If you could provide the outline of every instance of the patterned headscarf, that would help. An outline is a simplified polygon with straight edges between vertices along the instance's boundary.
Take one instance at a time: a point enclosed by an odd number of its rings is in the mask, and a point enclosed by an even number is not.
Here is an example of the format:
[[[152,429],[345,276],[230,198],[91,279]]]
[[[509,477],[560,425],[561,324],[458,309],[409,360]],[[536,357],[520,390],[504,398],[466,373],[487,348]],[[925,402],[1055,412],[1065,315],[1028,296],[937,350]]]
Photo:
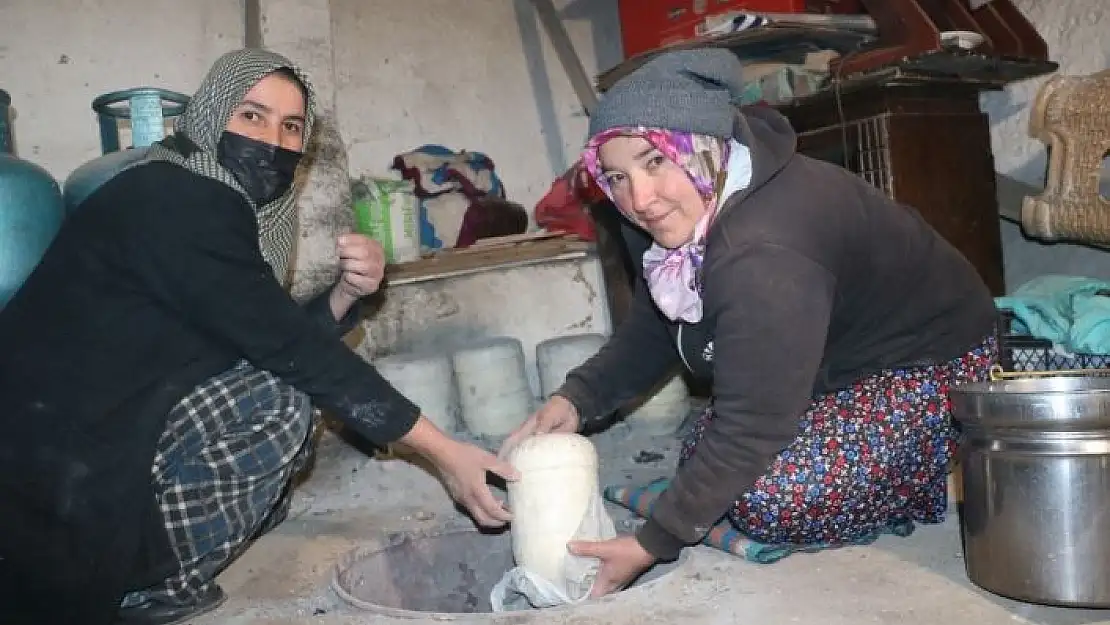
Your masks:
[[[314,90],[304,73],[285,57],[267,50],[248,48],[223,54],[213,65],[174,126],[175,135],[184,136],[200,149],[186,156],[177,150],[172,136],[152,146],[149,152],[138,164],[154,161],[173,162],[199,175],[220,181],[243,195],[255,210],[259,226],[259,243],[263,256],[282,285],[287,285],[296,231],[295,188],[291,189],[279,198],[261,207],[256,206],[232,174],[218,163],[217,145],[235,109],[250,90],[265,76],[279,69],[287,69],[293,72],[304,86],[307,94],[304,144],[308,146],[313,126],[316,101]]]
[[[655,242],[643,257],[644,276],[656,305],[669,319],[697,323],[702,317],[702,270],[707,232],[722,204],[720,196],[727,174],[726,166],[729,160],[730,141],[716,137],[657,128],[637,127],[607,129],[588,140],[583,155],[583,161],[588,171],[608,197],[613,201],[613,193],[603,174],[599,159],[599,149],[607,141],[618,136],[641,137],[685,171],[705,203],[706,213],[697,223],[691,241],[675,249],[667,249]]]

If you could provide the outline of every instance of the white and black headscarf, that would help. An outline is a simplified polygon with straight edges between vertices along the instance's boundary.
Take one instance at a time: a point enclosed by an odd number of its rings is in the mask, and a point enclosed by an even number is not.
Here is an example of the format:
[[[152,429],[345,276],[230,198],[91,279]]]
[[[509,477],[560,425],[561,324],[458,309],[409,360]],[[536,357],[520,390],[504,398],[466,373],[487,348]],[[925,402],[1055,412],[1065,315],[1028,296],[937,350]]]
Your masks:
[[[295,208],[296,190],[293,186],[279,198],[263,206],[257,206],[232,174],[219,163],[217,146],[234,110],[261,79],[272,72],[283,69],[291,71],[303,84],[306,95],[304,145],[308,146],[313,127],[316,99],[314,91],[303,71],[282,55],[262,49],[248,48],[226,53],[215,62],[181,115],[175,120],[174,135],[154,145],[143,159],[134,165],[154,161],[173,162],[197,174],[220,181],[242,194],[255,210],[259,228],[259,242],[262,253],[280,283],[288,286],[290,266],[297,224]],[[178,135],[195,145],[197,149],[181,150]]]

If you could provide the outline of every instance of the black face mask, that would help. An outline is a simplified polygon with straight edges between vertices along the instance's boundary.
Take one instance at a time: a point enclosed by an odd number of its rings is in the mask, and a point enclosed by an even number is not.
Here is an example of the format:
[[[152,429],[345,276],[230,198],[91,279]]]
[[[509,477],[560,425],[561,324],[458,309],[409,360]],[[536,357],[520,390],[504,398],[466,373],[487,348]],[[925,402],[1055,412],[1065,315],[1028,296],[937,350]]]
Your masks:
[[[218,141],[217,152],[219,163],[230,171],[256,205],[261,207],[279,198],[291,188],[296,170],[303,153],[290,150],[252,139],[226,130]]]

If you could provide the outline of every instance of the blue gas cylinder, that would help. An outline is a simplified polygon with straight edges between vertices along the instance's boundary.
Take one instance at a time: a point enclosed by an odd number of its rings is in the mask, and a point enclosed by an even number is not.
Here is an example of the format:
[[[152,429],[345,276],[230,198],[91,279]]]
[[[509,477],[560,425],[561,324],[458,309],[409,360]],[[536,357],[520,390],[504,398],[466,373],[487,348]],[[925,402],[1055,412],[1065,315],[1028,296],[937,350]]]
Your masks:
[[[57,233],[65,217],[62,193],[55,179],[42,167],[18,158],[14,154],[14,144],[9,124],[10,114],[10,95],[0,88],[0,309],[4,308],[36,266]]]
[[[188,96],[179,93],[151,87],[140,87],[133,89],[105,94],[93,99],[92,108],[97,113],[100,130],[102,156],[80,166],[67,177],[64,184],[64,198],[67,211],[71,212],[96,189],[123,169],[142,158],[148,151],[150,145],[164,138],[166,121],[181,114],[189,100]],[[121,150],[120,132],[121,128],[120,120],[130,120],[131,148]]]

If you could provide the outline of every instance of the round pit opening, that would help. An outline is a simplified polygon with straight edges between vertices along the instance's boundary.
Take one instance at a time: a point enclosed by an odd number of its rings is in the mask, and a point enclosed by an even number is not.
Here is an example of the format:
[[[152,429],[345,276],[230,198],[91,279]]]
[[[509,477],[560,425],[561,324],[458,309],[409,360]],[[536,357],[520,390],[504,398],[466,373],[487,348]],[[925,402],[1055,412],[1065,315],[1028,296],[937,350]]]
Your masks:
[[[343,557],[335,568],[331,585],[341,599],[353,607],[375,613],[403,618],[449,620],[492,612],[490,593],[502,576],[515,565],[509,532],[487,533],[468,527],[395,533],[376,545],[357,548]],[[678,561],[658,564],[635,581],[632,588],[648,584],[669,574],[683,562],[681,557]]]

